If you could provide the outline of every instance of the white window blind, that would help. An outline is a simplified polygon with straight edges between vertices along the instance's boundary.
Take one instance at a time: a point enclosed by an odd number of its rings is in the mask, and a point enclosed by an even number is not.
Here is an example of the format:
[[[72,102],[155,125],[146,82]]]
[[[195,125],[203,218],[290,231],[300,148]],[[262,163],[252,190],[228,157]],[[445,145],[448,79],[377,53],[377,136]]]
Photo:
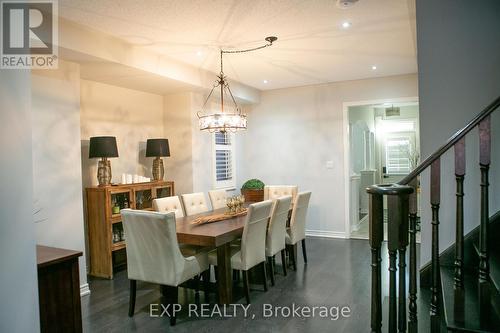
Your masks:
[[[234,136],[232,133],[224,132],[214,132],[214,178],[215,188],[226,188],[235,186],[234,153]]]
[[[385,146],[386,158],[386,169],[387,174],[408,174],[411,170],[410,158],[412,146],[411,141],[409,137],[396,137],[392,138],[387,138]]]

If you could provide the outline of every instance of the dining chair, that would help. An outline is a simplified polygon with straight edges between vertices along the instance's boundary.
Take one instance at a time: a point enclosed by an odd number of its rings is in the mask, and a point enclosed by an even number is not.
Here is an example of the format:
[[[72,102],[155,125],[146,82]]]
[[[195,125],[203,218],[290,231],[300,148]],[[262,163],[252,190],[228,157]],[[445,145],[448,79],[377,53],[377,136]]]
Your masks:
[[[232,245],[230,253],[232,269],[242,271],[246,301],[250,305],[250,292],[249,285],[248,270],[260,264],[262,274],[264,291],[267,291],[267,277],[265,261],[266,261],[265,252],[266,234],[267,224],[272,208],[272,201],[269,200],[249,205],[247,214],[242,234],[240,246]],[[217,252],[213,251],[209,253],[209,264],[217,267]]]
[[[185,194],[181,195],[184,206],[186,215],[189,216],[209,211],[209,208],[206,201],[205,196],[203,192],[199,192],[197,193]]]
[[[174,212],[163,213],[126,209],[121,211],[123,225],[125,233],[128,278],[130,282],[129,317],[134,316],[137,280],[161,285],[169,304],[178,304],[178,287],[182,283],[196,277],[202,272],[205,286],[205,295],[207,295],[209,279],[208,260],[207,252],[201,251],[191,255],[186,255],[185,251],[180,249],[177,239],[175,217]],[[170,314],[170,324],[175,325],[176,319],[175,314]]]
[[[153,200],[153,209],[157,212],[174,212],[176,218],[184,217],[185,215],[180,200],[178,196],[171,196],[169,197],[159,198]]]
[[[266,246],[266,255],[270,269],[271,285],[274,286],[275,282],[274,269],[275,255],[281,252],[281,257],[284,275],[287,276],[286,268],[285,247],[286,227],[286,223],[288,219],[289,211],[292,199],[291,195],[286,196],[274,200],[273,206],[267,229]]]
[[[212,209],[216,209],[225,208],[226,206],[226,202],[227,194],[226,190],[222,189],[220,190],[212,190],[208,192],[212,207]]]
[[[294,270],[296,270],[296,260],[297,244],[300,240],[302,244],[302,250],[304,261],[307,264],[307,257],[305,239],[306,216],[311,194],[310,190],[309,192],[301,192],[297,194],[297,199],[293,205],[292,212],[290,220],[290,225],[287,229],[285,240],[288,250],[293,266]]]
[[[267,185],[265,186],[264,187],[264,200],[271,200],[276,199],[283,196],[290,195],[292,196],[292,203],[295,202],[298,190],[298,186],[294,185]]]

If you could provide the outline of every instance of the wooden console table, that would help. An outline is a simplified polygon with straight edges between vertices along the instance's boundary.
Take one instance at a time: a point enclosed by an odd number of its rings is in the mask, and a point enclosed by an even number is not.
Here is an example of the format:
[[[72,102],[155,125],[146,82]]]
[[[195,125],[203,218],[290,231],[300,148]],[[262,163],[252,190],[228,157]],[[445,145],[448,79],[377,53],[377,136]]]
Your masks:
[[[82,324],[79,275],[78,257],[82,256],[82,252],[37,245],[38,286],[39,292],[39,301],[40,323],[41,332],[82,332]]]

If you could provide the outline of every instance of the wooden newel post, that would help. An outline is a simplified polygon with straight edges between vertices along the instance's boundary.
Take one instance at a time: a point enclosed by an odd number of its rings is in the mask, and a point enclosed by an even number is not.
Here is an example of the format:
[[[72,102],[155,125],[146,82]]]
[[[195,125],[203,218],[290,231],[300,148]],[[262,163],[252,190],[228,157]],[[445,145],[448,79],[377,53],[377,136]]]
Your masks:
[[[380,333],[382,324],[382,306],[381,283],[381,245],[384,237],[383,226],[383,195],[367,192],[370,194],[369,207],[369,239],[372,255],[372,259],[371,263],[372,271],[371,308],[371,333]]]
[[[405,256],[406,248],[408,245],[408,237],[409,227],[408,223],[409,211],[409,196],[413,191],[413,187],[394,184],[390,185],[382,184],[384,185],[373,185],[366,190],[370,195],[370,243],[372,250],[372,312],[371,325],[372,332],[381,332],[381,291],[380,248],[384,237],[383,232],[384,211],[383,202],[383,195],[388,196],[388,241],[389,263],[389,332],[406,332],[406,290],[405,273],[406,269]],[[398,268],[396,264],[398,253],[399,255],[399,303],[397,299],[396,287],[397,283],[396,278]]]

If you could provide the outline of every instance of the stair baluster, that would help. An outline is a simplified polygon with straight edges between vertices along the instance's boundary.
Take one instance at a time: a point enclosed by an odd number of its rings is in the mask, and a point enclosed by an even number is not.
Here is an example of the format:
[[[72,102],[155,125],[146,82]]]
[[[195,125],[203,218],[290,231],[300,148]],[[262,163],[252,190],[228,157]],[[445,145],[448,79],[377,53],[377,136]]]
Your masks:
[[[479,247],[479,300],[481,317],[487,319],[489,315],[489,305],[490,301],[489,292],[489,285],[488,281],[489,277],[489,263],[488,240],[489,208],[488,199],[489,201],[488,188],[489,186],[488,175],[491,157],[490,115],[479,123],[480,155],[481,185],[481,199],[480,224]]]
[[[408,245],[409,225],[408,227],[409,211],[409,195],[401,193],[397,196],[389,196],[388,201],[390,208],[390,203],[396,201],[393,205],[395,209],[397,221],[399,225],[398,234],[398,272],[399,276],[398,287],[398,332],[402,333],[406,332],[406,275],[406,248]],[[411,188],[412,192],[413,188]]]
[[[464,184],[466,163],[465,142],[465,138],[463,138],[454,145],[455,161],[456,194],[456,226],[455,249],[454,272],[454,309],[453,307],[455,321],[465,318],[465,303],[464,280],[464,273],[463,269],[464,259],[464,207],[463,203],[464,195]]]
[[[464,208],[463,204],[464,192],[463,186],[464,182],[466,162],[465,157],[465,138],[463,138],[454,145],[455,159],[456,192],[456,233],[454,271],[454,286],[455,290],[462,290],[464,286],[463,277],[463,268],[464,250],[463,246],[464,240],[464,231],[463,226],[464,220]]]
[[[440,286],[439,288],[440,280],[439,246],[439,218],[440,196],[440,157],[431,164],[431,182],[430,186],[431,190],[431,194],[432,226],[432,254],[431,273],[432,277],[431,294],[430,314],[431,318],[431,332],[440,332],[440,309],[439,298]]]
[[[410,258],[409,271],[409,304],[408,308],[409,312],[409,316],[408,329],[409,333],[418,333],[417,304],[417,259],[416,243],[417,223],[417,193],[418,181],[416,177],[410,184],[414,191],[409,198],[409,232],[410,242],[409,254]]]

